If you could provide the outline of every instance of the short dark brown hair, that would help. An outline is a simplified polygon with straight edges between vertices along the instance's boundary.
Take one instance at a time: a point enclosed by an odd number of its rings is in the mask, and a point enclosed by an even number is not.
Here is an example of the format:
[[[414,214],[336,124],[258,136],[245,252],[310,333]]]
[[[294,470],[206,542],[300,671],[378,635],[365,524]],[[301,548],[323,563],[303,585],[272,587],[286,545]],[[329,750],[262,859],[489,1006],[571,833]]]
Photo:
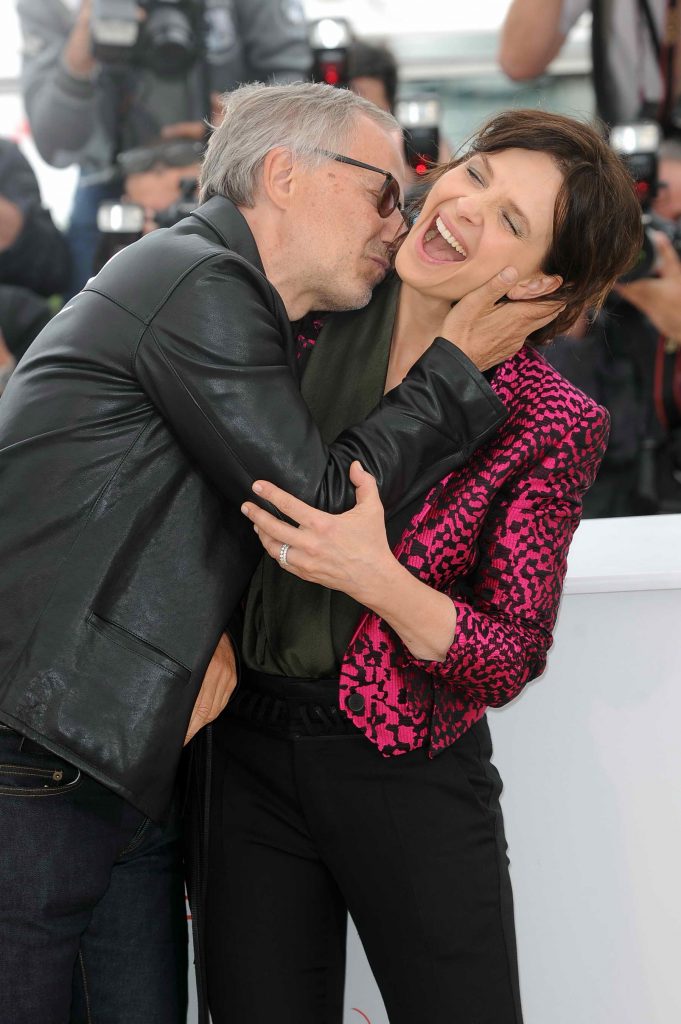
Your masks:
[[[515,148],[545,153],[553,158],[564,177],[555,204],[552,240],[541,266],[543,274],[562,276],[563,284],[549,297],[563,300],[567,307],[554,321],[531,336],[532,343],[539,344],[570,329],[586,305],[598,309],[617,279],[635,262],[642,245],[641,209],[634,192],[632,180],[623,162],[610,148],[596,129],[574,118],[534,109],[519,109],[504,112],[490,119],[449,163],[434,167],[423,179],[430,186],[448,171],[477,153],[492,153]],[[420,212],[427,193],[417,200],[414,210]]]

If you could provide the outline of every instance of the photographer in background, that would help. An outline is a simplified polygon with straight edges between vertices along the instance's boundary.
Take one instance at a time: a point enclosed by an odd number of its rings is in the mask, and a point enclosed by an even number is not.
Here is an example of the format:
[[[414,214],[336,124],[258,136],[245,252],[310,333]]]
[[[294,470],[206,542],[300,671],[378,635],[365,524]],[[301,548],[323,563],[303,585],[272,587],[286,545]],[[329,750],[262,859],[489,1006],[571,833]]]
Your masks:
[[[654,234],[657,258],[648,275],[618,287],[597,319],[580,338],[558,338],[544,354],[569,379],[609,409],[612,423],[610,442],[595,485],[586,497],[583,514],[594,518],[681,511],[681,260],[665,233]],[[667,137],[658,151],[657,187],[647,199],[652,213],[667,220],[670,235],[681,212],[681,119],[679,115],[679,6],[674,0],[538,0],[513,0],[501,31],[499,63],[512,79],[523,80],[540,75],[561,49],[570,29],[585,11],[593,11],[592,44],[594,85],[598,115],[609,125],[650,119],[658,123]]]
[[[52,311],[44,298],[65,289],[69,276],[69,256],[66,241],[54,224],[49,213],[42,205],[38,182],[32,169],[15,143],[7,139],[0,139],[0,395],[16,364],[30,343],[50,318]]]
[[[347,45],[347,85],[352,91],[397,117],[401,122],[407,139],[416,126],[405,124],[401,121],[401,107],[407,105],[396,102],[399,80],[398,66],[394,55],[387,47],[354,39]],[[444,163],[451,158],[451,151],[439,127],[439,104],[435,104],[437,115],[429,124],[433,133],[430,142],[431,154],[424,160],[418,159],[417,153],[407,145],[408,183],[411,190],[419,185],[420,177],[414,166],[423,167],[422,174],[434,162]]]
[[[627,284],[620,284],[609,298],[606,307],[581,337],[559,337],[544,351],[545,358],[567,378],[609,410],[611,418],[611,439],[597,478],[584,503],[584,516],[594,518],[681,512],[681,310],[681,262],[666,234],[655,232],[657,259],[654,277],[644,277]],[[677,173],[681,172],[681,159],[677,160]]]
[[[136,14],[142,33],[155,14],[184,19],[200,37],[201,12],[205,10],[205,39],[198,42],[199,56],[189,68],[157,70],[149,65],[154,49],[146,43],[127,60],[98,60],[93,53],[93,31],[98,17],[136,9],[126,0],[16,0],[24,42],[22,92],[33,136],[41,156],[53,166],[65,167],[78,162],[81,171],[68,234],[74,260],[70,292],[78,291],[92,273],[98,238],[96,223],[98,204],[119,194],[110,171],[119,152],[148,144],[160,136],[204,138],[204,118],[214,119],[217,95],[249,80],[287,83],[307,77],[311,60],[301,0],[141,0]]]
[[[665,513],[681,513],[681,260],[678,254],[681,243],[681,142],[676,138],[663,141],[658,152],[658,190],[651,207],[654,214],[663,218],[674,241],[663,231],[654,232],[656,258],[653,276],[645,276],[626,284],[621,284],[615,289],[622,300],[625,319],[630,317],[632,306],[642,321],[641,336],[645,333],[649,352],[645,375],[648,412],[647,419],[648,429],[643,445],[639,490],[655,511]]]
[[[678,29],[676,0],[513,0],[502,25],[498,58],[502,70],[512,79],[522,81],[541,75],[561,49],[570,30],[581,15],[590,10],[593,14],[592,38],[593,78],[599,116],[608,124],[625,122],[642,117],[651,118],[664,125],[672,120],[679,93],[679,49],[672,41]]]
[[[189,214],[198,205],[197,190],[202,158],[202,144],[191,139],[160,140],[153,144],[119,154],[117,162],[121,179],[118,199],[101,203],[98,213],[99,244],[93,261],[96,274],[112,256],[143,236],[160,227],[170,227]]]
[[[397,99],[398,75],[398,66],[394,55],[387,47],[376,44],[370,44],[354,38],[347,47],[347,67],[348,87],[354,92],[390,113],[394,113]]]

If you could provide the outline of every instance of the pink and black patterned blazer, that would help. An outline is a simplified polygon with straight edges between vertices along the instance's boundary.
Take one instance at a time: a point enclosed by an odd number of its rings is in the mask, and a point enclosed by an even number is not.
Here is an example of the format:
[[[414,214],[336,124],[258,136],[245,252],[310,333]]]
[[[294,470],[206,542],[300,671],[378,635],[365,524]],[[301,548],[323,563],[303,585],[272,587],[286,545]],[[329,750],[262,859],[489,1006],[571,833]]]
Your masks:
[[[487,706],[500,707],[518,695],[526,683],[543,672],[557,614],[570,542],[580,519],[582,496],[594,479],[605,450],[609,426],[608,413],[563,378],[533,349],[525,348],[498,369],[491,385],[509,410],[508,418],[493,439],[473,454],[467,465],[444,478],[432,489],[395,548],[395,555],[423,582],[451,596],[458,614],[454,641],[442,663],[415,660],[388,625],[374,613],[365,613],[345,654],[340,677],[340,703],[346,714],[387,757],[429,745],[431,757],[452,743],[483,715]]]

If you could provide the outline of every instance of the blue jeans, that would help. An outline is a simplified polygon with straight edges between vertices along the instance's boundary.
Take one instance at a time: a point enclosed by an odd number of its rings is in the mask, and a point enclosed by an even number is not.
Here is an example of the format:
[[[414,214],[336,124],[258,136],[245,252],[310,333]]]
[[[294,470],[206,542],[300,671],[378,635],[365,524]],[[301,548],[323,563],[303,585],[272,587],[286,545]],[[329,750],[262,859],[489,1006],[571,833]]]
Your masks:
[[[174,820],[161,828],[122,799],[73,766],[7,728],[0,726],[0,1018],[6,1024],[185,1024],[187,997],[187,934],[178,825]]]

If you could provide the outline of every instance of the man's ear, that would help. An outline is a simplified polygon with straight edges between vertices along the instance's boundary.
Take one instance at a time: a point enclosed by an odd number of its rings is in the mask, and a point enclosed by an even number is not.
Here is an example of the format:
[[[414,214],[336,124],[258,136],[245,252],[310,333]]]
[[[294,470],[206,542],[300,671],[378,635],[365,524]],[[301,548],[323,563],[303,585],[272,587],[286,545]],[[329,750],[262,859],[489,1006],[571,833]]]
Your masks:
[[[522,281],[520,281],[507,293],[509,298],[513,300],[522,300],[535,299],[542,296],[550,294],[561,287],[563,280],[559,275],[548,275],[539,273]]]
[[[276,147],[269,151],[264,158],[261,175],[260,187],[268,199],[277,207],[281,209],[287,208],[291,198],[294,175],[294,163],[293,156],[290,150],[284,147]]]

